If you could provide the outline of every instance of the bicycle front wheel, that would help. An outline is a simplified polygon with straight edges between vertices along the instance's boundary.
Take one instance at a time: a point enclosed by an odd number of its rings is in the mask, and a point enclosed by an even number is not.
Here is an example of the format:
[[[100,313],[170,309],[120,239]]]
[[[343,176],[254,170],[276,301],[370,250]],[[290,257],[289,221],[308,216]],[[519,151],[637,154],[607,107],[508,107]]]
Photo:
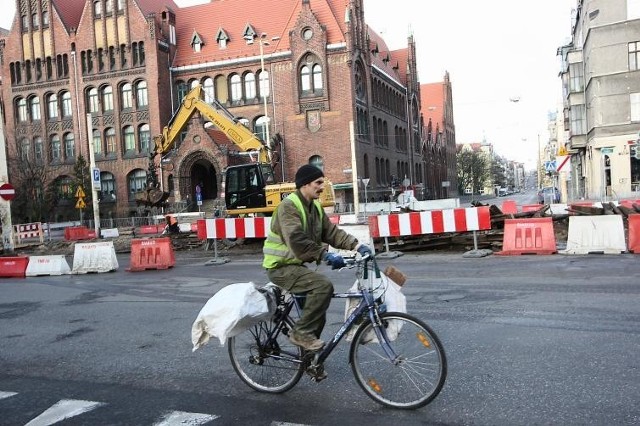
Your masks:
[[[351,345],[349,358],[356,381],[366,394],[378,403],[389,407],[403,409],[414,409],[424,406],[433,400],[440,392],[446,379],[447,367],[445,354],[442,344],[432,329],[419,319],[405,313],[389,312],[379,315],[385,329],[389,346],[394,353],[392,360],[376,337],[373,325],[370,321],[362,324],[357,330]]]
[[[236,336],[232,337],[227,340],[229,356],[234,369],[242,381],[255,390],[267,393],[283,393],[295,386],[300,379],[304,371],[302,363],[302,349],[290,343],[282,328],[276,329],[284,324],[270,320],[260,322]],[[290,330],[292,325],[287,322],[283,325],[285,329]]]

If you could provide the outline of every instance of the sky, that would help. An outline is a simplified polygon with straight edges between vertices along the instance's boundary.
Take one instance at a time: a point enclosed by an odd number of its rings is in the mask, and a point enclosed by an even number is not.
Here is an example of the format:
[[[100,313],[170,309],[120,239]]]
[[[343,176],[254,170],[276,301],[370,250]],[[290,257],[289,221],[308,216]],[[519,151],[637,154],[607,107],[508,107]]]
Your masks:
[[[508,159],[525,163],[529,168],[534,168],[537,160],[538,138],[543,146],[549,138],[547,119],[549,112],[557,111],[561,102],[561,85],[559,77],[559,61],[555,51],[570,40],[570,22],[571,10],[576,7],[577,0],[538,0],[534,2],[526,0],[442,0],[425,2],[421,0],[364,0],[365,20],[373,30],[381,34],[390,49],[394,50],[406,47],[408,35],[412,34],[416,43],[419,79],[423,84],[443,81],[445,72],[449,72],[453,93],[454,117],[457,143],[487,142],[492,144],[498,154]],[[0,15],[0,27],[10,28],[15,10],[15,0],[6,0],[3,5],[5,12]],[[202,3],[207,0],[175,0],[179,7]]]

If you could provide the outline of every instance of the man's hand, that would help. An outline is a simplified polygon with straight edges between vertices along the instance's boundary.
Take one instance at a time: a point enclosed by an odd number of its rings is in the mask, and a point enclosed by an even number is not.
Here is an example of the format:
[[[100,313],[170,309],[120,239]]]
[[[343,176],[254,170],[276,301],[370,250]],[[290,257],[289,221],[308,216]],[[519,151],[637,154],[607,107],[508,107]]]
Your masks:
[[[360,243],[356,246],[356,251],[363,257],[367,256],[368,255],[372,255],[372,250],[367,245]]]
[[[346,266],[343,257],[335,253],[331,253],[327,252],[324,257],[325,262],[326,261],[327,265],[331,265],[333,270],[338,269],[339,269],[345,266]]]

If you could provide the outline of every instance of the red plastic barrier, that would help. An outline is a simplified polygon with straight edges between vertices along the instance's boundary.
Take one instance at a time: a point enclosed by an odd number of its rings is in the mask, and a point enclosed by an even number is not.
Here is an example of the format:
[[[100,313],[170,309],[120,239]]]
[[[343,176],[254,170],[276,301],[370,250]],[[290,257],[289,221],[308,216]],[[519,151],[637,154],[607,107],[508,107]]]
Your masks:
[[[64,232],[64,236],[65,240],[72,241],[83,240],[95,238],[95,231],[90,231],[87,227],[83,226],[78,226],[76,227],[69,227],[65,228]]]
[[[640,254],[640,214],[632,214],[628,216],[628,250],[633,253]]]
[[[553,218],[548,217],[544,218],[506,219],[504,225],[503,250],[495,254],[502,255],[543,254],[552,254],[557,252],[555,236],[552,219]]]
[[[143,225],[145,226],[141,226],[138,232],[139,234],[146,235],[156,234],[161,233],[164,228],[164,225]]]
[[[543,206],[542,204],[530,204],[528,205],[523,205],[522,208],[522,212],[525,212],[536,211],[540,210]]]
[[[29,256],[19,256],[17,257],[0,257],[0,277],[5,277],[24,278],[26,275],[26,271],[28,264]]]
[[[131,243],[131,256],[130,267],[126,270],[133,272],[151,269],[167,269],[175,266],[175,257],[170,238],[164,237],[163,238],[143,239],[134,239]]]
[[[516,203],[514,200],[506,200],[502,202],[502,207],[501,209],[504,214],[514,214],[518,213],[518,211]]]

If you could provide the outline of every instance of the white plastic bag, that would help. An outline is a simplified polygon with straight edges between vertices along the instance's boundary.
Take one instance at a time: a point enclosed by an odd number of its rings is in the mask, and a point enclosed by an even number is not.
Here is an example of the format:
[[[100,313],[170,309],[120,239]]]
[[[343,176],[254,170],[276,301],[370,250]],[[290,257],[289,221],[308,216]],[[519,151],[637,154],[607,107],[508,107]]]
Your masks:
[[[372,277],[371,289],[373,287],[375,299],[381,298],[386,307],[386,312],[407,312],[406,307],[406,298],[401,290],[403,289],[390,278],[380,271],[380,278]],[[396,321],[390,321],[387,330],[387,335],[391,341],[396,339],[403,323]],[[360,301],[360,299],[352,298],[346,299],[345,314],[345,321],[355,309]],[[346,340],[351,342],[358,327],[353,327],[347,335]],[[378,341],[372,330],[369,336],[363,342]],[[358,292],[358,283],[357,279],[348,292]]]
[[[192,326],[192,334],[193,352],[207,343],[211,337],[217,337],[223,346],[227,338],[237,335],[252,325],[269,318],[274,314],[276,306],[275,296],[272,290],[274,284],[268,284],[262,288],[258,288],[253,282],[231,284],[223,288],[210,298],[200,311]]]

